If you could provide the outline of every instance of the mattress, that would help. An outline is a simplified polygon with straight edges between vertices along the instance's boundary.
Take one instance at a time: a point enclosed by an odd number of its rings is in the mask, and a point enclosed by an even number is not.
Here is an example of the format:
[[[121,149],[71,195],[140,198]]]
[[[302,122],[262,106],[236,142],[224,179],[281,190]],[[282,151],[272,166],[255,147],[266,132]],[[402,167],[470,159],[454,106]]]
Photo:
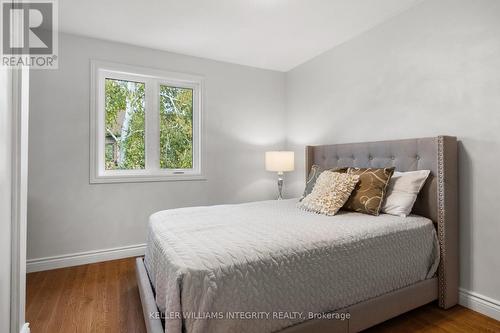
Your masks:
[[[164,313],[165,329],[167,333],[230,332],[273,332],[307,320],[322,313],[334,311],[404,287],[432,277],[436,272],[439,261],[438,241],[432,221],[424,217],[412,216],[405,218],[389,215],[371,216],[359,213],[343,212],[331,217],[303,211],[296,208],[298,199],[255,202],[242,204],[184,208],[163,211],[153,214],[149,220],[145,265],[154,290],[158,309]]]

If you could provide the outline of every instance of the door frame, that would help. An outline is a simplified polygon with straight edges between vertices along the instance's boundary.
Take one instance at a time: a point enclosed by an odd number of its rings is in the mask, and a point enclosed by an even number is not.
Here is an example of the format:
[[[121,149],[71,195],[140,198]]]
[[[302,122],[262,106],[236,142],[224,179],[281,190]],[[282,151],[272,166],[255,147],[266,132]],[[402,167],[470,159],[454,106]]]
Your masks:
[[[29,117],[29,67],[21,67],[20,69],[11,69],[12,91],[12,145],[11,149],[12,159],[11,173],[12,171],[11,208],[12,215],[11,224],[11,305],[10,309],[11,317],[11,322],[10,329],[11,333],[30,332],[25,323],[26,291],[26,269],[27,205],[28,159]]]

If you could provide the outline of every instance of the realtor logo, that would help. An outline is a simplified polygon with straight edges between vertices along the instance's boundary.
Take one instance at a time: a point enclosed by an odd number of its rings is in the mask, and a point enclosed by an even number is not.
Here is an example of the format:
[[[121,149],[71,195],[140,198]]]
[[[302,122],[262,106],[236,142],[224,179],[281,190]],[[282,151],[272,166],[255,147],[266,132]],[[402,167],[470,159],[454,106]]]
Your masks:
[[[1,62],[2,66],[16,67],[22,65],[34,68],[42,68],[57,69],[57,10],[55,0],[12,1],[6,0],[1,0],[2,34],[2,57]]]

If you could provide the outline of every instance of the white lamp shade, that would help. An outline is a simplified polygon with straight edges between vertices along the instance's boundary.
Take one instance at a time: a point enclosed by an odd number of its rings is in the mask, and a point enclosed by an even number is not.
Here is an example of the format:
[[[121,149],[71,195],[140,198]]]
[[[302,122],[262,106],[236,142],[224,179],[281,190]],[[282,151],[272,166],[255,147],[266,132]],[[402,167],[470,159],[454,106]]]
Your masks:
[[[268,171],[282,172],[293,171],[294,169],[294,151],[271,151],[266,153],[265,157],[266,169]]]

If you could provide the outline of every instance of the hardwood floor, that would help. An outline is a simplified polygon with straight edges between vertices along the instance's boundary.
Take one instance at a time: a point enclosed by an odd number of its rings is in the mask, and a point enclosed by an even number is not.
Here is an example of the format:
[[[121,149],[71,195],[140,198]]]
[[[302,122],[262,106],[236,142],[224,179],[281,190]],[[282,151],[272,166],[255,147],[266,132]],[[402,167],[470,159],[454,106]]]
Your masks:
[[[146,332],[135,275],[134,259],[119,260],[27,274],[27,302],[26,317],[33,333],[55,333],[62,332],[66,333],[77,332],[132,332],[136,333]]]
[[[33,333],[112,332],[123,332],[144,333],[145,328],[135,275],[134,258],[119,260],[27,274],[27,307],[26,316]],[[366,331],[370,333],[391,332],[437,332],[441,333],[500,332],[500,322],[496,321],[459,305],[447,311],[439,309],[435,304],[430,304],[388,321]]]
[[[363,332],[370,333],[408,332],[457,333],[484,332],[500,332],[500,322],[468,309],[459,305],[447,310],[443,310],[433,303],[409,312],[391,320],[385,322]]]

